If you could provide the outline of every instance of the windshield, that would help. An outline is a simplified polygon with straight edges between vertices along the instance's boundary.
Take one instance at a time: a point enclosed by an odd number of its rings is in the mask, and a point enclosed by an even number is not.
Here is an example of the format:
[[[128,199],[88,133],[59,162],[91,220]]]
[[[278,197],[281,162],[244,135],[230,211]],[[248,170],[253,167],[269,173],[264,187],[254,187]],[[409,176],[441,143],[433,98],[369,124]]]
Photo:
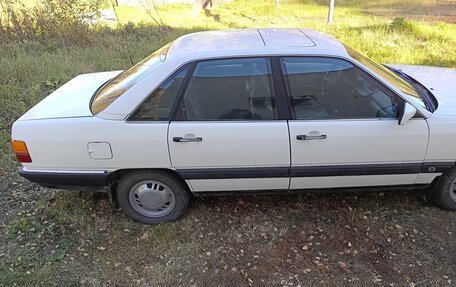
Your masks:
[[[414,89],[412,85],[387,68],[371,60],[365,56],[349,47],[345,46],[348,53],[351,57],[367,67],[368,68],[376,73],[391,84],[404,93],[410,96],[417,98],[419,103],[424,107],[426,106],[423,101],[418,92]]]
[[[153,66],[165,61],[166,54],[170,44],[168,44],[158,50],[129,69],[124,71],[109,81],[99,89],[92,100],[91,106],[91,110],[94,115],[99,113],[107,107],[130,88],[151,71],[154,70]]]

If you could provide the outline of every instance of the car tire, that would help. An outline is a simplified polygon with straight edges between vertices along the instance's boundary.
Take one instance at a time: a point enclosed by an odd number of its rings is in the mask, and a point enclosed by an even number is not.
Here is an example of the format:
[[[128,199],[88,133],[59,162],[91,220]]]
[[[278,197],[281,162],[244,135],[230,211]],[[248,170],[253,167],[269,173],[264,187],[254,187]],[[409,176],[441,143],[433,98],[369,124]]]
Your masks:
[[[439,180],[432,198],[435,204],[440,207],[447,210],[456,211],[456,167],[442,174]]]
[[[155,224],[177,220],[185,211],[188,205],[189,199],[189,193],[186,186],[176,177],[165,172],[139,171],[126,174],[120,180],[117,190],[117,194],[119,205],[125,214],[136,221],[147,224]]]

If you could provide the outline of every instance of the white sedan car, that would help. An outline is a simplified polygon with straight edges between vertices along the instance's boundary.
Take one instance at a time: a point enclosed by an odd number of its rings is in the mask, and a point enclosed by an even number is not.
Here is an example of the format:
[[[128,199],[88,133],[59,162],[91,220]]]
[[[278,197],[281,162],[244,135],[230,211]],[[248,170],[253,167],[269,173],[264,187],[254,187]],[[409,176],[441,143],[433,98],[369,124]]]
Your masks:
[[[108,192],[113,202],[117,202],[126,214],[135,220],[149,224],[175,220],[185,211],[191,195],[270,191],[287,193],[295,190],[390,186],[427,187],[426,198],[449,210],[456,210],[456,70],[441,68],[399,65],[380,65],[325,34],[305,29],[246,29],[242,30],[201,32],[184,36],[158,50],[128,70],[87,74],[77,76],[37,104],[14,123],[12,131],[13,148],[22,166],[20,174],[32,182],[51,187],[94,187]]]

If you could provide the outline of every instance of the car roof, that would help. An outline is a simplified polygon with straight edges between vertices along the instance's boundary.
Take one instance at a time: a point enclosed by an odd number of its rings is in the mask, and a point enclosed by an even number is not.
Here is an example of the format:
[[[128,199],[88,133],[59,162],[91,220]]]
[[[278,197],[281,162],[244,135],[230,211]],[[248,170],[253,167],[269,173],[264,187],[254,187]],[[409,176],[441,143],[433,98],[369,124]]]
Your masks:
[[[223,30],[199,32],[186,35],[175,40],[168,49],[167,57],[191,56],[193,59],[202,58],[209,56],[242,56],[262,54],[264,55],[271,54],[312,54],[339,55],[348,56],[344,45],[331,36],[327,34],[309,29],[291,28],[261,28],[259,29]]]

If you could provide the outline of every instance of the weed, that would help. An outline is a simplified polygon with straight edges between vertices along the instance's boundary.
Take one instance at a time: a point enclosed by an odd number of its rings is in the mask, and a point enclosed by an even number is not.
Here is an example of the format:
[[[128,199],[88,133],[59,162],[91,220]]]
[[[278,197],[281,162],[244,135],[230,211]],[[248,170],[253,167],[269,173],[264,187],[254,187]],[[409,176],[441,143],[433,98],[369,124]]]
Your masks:
[[[396,18],[390,23],[389,27],[394,30],[398,30],[402,32],[409,33],[415,33],[417,32],[417,28],[416,27],[413,23],[409,21],[404,18],[400,17],[401,18]]]

